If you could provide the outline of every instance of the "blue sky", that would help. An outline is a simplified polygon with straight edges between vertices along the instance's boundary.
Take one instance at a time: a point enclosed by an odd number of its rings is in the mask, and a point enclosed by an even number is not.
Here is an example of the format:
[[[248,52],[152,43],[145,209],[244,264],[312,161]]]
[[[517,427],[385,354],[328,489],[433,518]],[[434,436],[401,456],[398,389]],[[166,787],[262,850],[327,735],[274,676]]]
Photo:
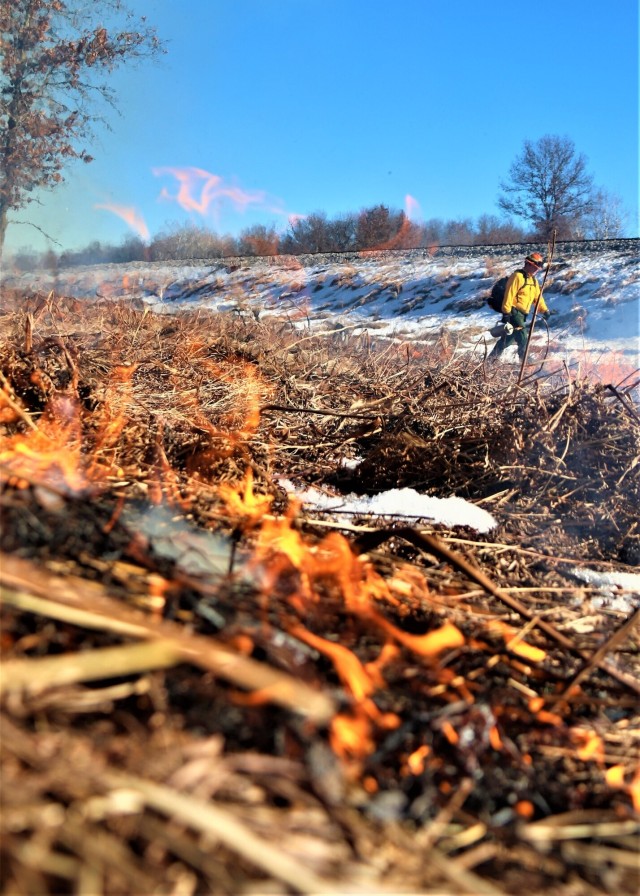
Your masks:
[[[540,0],[534,5],[495,0],[276,0],[131,0],[129,6],[155,25],[169,52],[159,62],[116,73],[112,82],[119,95],[120,116],[110,115],[111,131],[101,130],[91,149],[95,162],[70,168],[67,183],[15,215],[46,230],[67,249],[82,246],[95,239],[117,243],[132,231],[121,215],[127,211],[137,231],[155,234],[172,224],[191,222],[233,235],[257,222],[286,229],[288,217],[323,210],[331,217],[379,203],[408,211],[413,218],[476,218],[497,213],[499,186],[526,141],[550,134],[569,137],[587,158],[596,184],[619,196],[630,215],[629,235],[638,235],[638,0]],[[46,247],[36,229],[13,225],[7,232],[7,247]]]

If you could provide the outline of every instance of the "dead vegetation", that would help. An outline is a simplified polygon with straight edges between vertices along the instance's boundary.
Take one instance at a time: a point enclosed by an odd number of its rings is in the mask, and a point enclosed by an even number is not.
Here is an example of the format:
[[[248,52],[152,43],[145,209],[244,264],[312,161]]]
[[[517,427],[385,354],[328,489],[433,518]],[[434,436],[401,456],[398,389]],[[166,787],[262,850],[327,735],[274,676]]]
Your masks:
[[[350,330],[311,330],[300,320],[200,313],[161,317],[131,305],[4,293],[0,310],[2,567],[2,887],[7,894],[221,893],[463,893],[632,894],[638,889],[637,840],[640,801],[637,613],[605,602],[595,586],[577,582],[576,568],[628,573],[640,559],[638,377],[603,385],[573,379],[566,370],[540,379],[536,366],[517,390],[515,369],[457,357],[446,332],[430,347],[388,341]],[[305,509],[288,499],[279,479],[365,494],[405,485],[433,495],[461,495],[491,511],[500,522],[490,537],[407,519],[342,518]]]

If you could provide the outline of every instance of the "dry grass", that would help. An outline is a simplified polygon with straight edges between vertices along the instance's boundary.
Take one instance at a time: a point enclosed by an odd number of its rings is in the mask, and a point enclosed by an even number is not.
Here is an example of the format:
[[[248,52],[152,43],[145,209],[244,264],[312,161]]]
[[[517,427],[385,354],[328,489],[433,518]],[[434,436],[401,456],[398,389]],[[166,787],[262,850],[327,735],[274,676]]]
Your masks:
[[[558,374],[515,385],[516,371],[459,356],[446,330],[432,346],[395,342],[343,328],[309,329],[300,315],[258,320],[251,314],[158,316],[126,304],[4,294],[0,309],[2,570],[2,887],[6,893],[556,893],[636,893],[637,810],[640,805],[637,615],[601,607],[596,588],[577,584],[571,570],[584,562],[602,571],[626,571],[640,558],[637,379],[607,386]],[[321,487],[368,493],[403,485],[436,495],[460,494],[488,508],[501,522],[490,538],[403,519],[340,519],[296,507],[279,486],[279,476]]]

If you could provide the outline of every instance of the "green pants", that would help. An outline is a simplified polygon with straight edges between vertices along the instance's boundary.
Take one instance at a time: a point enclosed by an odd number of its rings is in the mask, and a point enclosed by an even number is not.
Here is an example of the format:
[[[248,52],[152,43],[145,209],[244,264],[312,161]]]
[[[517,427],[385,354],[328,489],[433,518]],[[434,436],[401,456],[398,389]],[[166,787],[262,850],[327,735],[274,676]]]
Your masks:
[[[489,356],[494,359],[500,356],[506,348],[515,342],[517,344],[518,354],[521,360],[524,358],[525,351],[528,333],[528,329],[526,325],[526,315],[522,312],[514,308],[509,315],[503,315],[503,322],[510,322],[514,329],[512,333],[501,336]]]

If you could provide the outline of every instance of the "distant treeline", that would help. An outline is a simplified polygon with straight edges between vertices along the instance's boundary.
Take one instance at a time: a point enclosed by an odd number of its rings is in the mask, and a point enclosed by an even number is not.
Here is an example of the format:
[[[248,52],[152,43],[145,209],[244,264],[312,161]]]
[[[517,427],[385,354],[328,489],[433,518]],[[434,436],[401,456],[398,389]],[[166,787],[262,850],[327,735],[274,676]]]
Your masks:
[[[241,232],[239,236],[220,235],[205,227],[192,224],[172,224],[147,242],[134,235],[127,236],[118,246],[93,240],[84,248],[72,251],[38,253],[31,250],[23,250],[14,254],[12,260],[15,267],[25,271],[43,267],[59,267],[127,262],[205,259],[243,256],[294,255],[372,250],[413,249],[440,246],[492,245],[530,241],[536,236],[507,220],[485,214],[478,219],[446,220],[434,219],[420,223],[412,222],[405,213],[380,204],[355,213],[347,213],[331,219],[324,212],[317,212],[291,221],[285,233],[278,232],[274,226],[254,225]]]

